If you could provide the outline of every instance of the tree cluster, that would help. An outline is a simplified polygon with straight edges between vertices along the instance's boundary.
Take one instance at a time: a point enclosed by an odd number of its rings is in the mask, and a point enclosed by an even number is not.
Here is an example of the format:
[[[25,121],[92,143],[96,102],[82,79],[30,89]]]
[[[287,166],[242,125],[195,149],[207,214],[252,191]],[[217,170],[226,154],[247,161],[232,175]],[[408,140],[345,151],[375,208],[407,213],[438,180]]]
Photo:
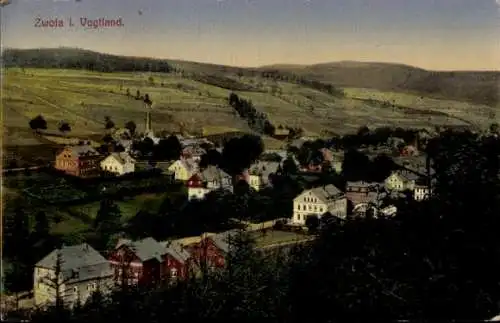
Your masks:
[[[283,81],[298,84],[320,91],[331,95],[337,97],[342,97],[345,95],[343,91],[329,83],[321,82],[316,80],[312,80],[292,73],[287,73],[282,71],[274,70],[263,71],[260,75],[264,78]]]
[[[329,145],[333,146],[340,149],[358,148],[364,146],[371,146],[390,145],[391,139],[396,138],[401,139],[401,143],[412,144],[417,137],[419,130],[415,129],[405,129],[398,127],[394,128],[388,127],[379,127],[372,130],[365,126],[359,128],[355,134],[349,134],[342,136],[338,136],[334,137],[329,140]]]
[[[61,48],[57,49],[40,49],[32,50],[6,49],[3,54],[6,66],[32,67],[41,68],[78,69],[82,69],[99,72],[150,72],[169,73],[174,70],[167,61],[163,60],[133,57],[129,57],[106,54],[73,48]]]
[[[177,160],[180,156],[182,151],[182,146],[178,138],[174,135],[171,135],[166,138],[161,138],[156,146],[152,139],[147,137],[139,141],[134,141],[132,148],[140,153],[141,158],[145,158],[150,160],[161,161]]]
[[[271,136],[274,135],[275,128],[268,118],[265,114],[258,111],[250,100],[242,99],[236,93],[231,93],[228,99],[229,105],[235,109],[235,110],[242,119],[246,120],[250,128],[259,133],[269,135]]]

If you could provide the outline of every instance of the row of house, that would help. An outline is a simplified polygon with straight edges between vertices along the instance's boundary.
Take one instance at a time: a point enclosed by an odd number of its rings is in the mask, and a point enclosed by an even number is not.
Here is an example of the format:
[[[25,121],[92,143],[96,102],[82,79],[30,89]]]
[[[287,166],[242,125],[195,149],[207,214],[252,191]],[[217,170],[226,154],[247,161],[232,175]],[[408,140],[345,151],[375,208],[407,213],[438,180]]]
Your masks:
[[[72,146],[67,146],[57,153],[55,159],[55,168],[69,175],[85,178],[98,176],[101,171],[112,173],[118,176],[135,172],[137,163],[136,159],[132,157],[134,155],[131,146],[130,139],[124,152],[114,152],[106,155],[102,155],[88,143]],[[199,146],[202,143],[208,144],[207,140],[197,139],[184,139],[181,142],[183,149],[181,153],[182,160],[191,160],[195,163],[199,162],[202,156],[206,151]]]
[[[304,191],[295,198],[293,204],[293,216],[290,223],[296,225],[305,225],[308,216],[314,216],[321,217],[324,213],[329,213],[334,216],[345,219],[348,214],[348,200],[352,203],[355,212],[366,213],[368,209],[373,208],[375,212],[380,212],[388,216],[395,214],[397,210],[394,206],[390,205],[383,208],[381,206],[383,200],[388,197],[403,197],[402,193],[408,191],[412,192],[414,200],[421,201],[429,197],[432,191],[425,178],[414,173],[402,170],[393,172],[383,183],[376,183],[360,181],[356,182],[347,182],[345,192],[343,192],[332,184],[313,188]]]
[[[83,178],[95,177],[99,175],[101,171],[105,171],[119,175],[135,172],[135,159],[131,157],[129,153],[125,152],[117,153],[112,153],[106,156],[100,154],[91,146],[85,143],[84,145],[68,146],[63,149],[56,155],[54,168],[70,175]]]
[[[53,304],[58,296],[69,306],[74,306],[77,302],[84,303],[96,290],[106,294],[122,284],[154,287],[162,283],[167,283],[186,278],[190,273],[197,274],[202,267],[211,270],[224,267],[226,256],[231,246],[231,239],[237,231],[231,230],[219,234],[205,235],[196,241],[184,245],[177,241],[160,242],[150,237],[137,241],[123,239],[119,241],[114,249],[108,252],[107,258],[86,243],[74,246],[64,246],[53,251],[37,263],[34,268],[33,287],[35,305],[41,307]],[[59,278],[55,276],[59,270]]]

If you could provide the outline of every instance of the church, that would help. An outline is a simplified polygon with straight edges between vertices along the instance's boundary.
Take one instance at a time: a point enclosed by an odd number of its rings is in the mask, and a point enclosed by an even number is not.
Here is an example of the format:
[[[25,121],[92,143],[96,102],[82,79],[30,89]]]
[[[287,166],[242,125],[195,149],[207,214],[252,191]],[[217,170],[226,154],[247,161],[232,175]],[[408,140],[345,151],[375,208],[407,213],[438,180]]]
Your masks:
[[[145,128],[144,135],[143,139],[148,138],[150,138],[156,146],[158,144],[161,138],[155,136],[152,126],[152,122],[151,115],[152,105],[147,105],[149,104],[144,103],[144,105],[146,109],[146,113]]]

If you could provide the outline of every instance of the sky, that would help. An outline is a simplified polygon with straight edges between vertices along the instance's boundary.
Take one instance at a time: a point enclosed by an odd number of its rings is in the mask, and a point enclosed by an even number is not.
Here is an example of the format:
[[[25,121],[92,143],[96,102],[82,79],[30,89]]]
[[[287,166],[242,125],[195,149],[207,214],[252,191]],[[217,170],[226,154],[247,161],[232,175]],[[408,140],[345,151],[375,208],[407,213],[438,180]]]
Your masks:
[[[22,48],[55,47],[76,47],[116,54],[176,59],[240,66],[259,66],[273,64],[311,64],[346,60],[402,63],[433,70],[500,70],[500,0],[232,0],[10,0],[11,4],[1,8],[2,47]],[[112,19],[122,17],[123,27],[90,29],[80,26],[81,17],[89,19],[105,18]],[[63,20],[66,26],[57,28],[38,28],[33,25],[37,17],[43,20],[54,18]],[[68,26],[70,17],[75,26]]]

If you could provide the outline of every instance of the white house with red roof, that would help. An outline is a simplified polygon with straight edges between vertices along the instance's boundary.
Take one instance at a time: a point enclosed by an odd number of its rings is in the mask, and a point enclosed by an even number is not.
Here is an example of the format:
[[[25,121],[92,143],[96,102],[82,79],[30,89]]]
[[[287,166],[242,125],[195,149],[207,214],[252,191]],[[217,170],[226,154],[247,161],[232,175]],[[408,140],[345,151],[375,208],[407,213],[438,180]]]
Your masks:
[[[187,182],[188,194],[188,200],[197,199],[202,199],[208,192],[220,189],[232,191],[232,180],[231,176],[219,168],[215,166],[210,165],[202,171],[196,173],[189,178]]]

